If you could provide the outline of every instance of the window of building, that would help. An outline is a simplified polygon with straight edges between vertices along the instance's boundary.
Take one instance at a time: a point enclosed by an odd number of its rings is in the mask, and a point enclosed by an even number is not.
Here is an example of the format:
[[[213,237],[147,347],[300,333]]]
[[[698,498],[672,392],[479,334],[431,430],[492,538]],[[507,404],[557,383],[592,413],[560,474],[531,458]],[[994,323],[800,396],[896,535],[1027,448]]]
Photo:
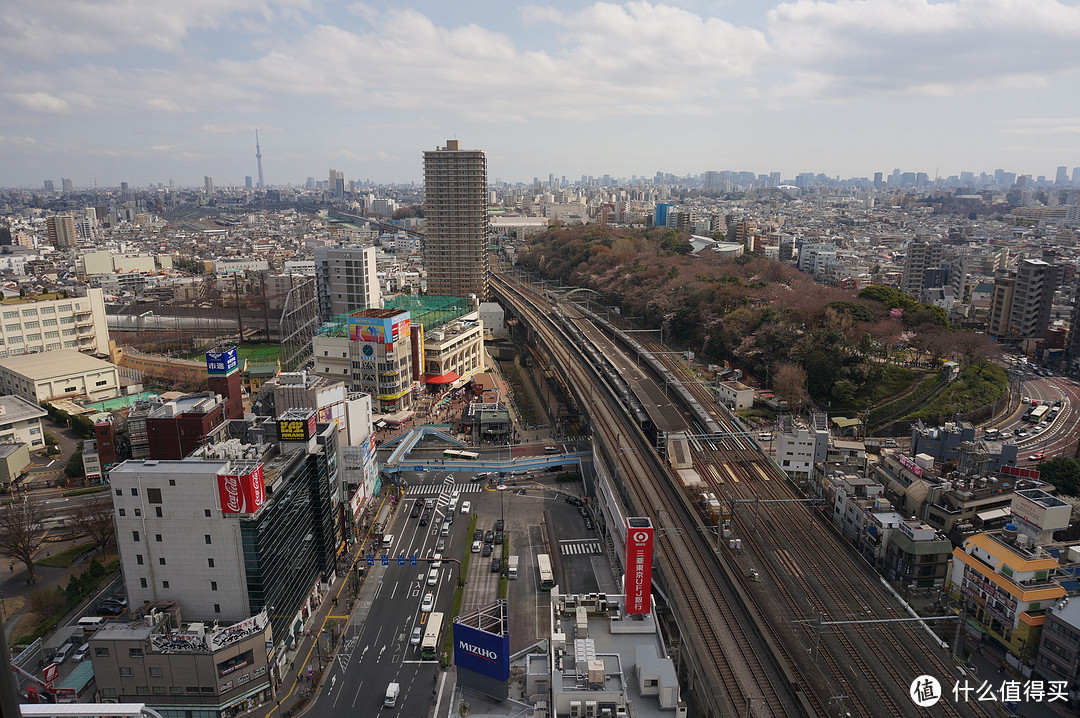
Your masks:
[[[205,509],[204,511],[204,515],[207,517],[211,517],[211,510],[209,509]]]
[[[143,658],[143,652],[141,648],[129,648],[129,657],[134,658]]]
[[[21,331],[21,325],[17,324],[7,324],[4,328],[6,332],[16,332]]]
[[[3,311],[3,319],[7,320],[8,319],[18,319],[18,311]]]
[[[130,677],[133,675],[132,668],[128,667],[120,667],[120,677]]]
[[[172,486],[176,486],[176,484],[175,479],[170,479],[169,481],[169,485]]]
[[[158,542],[162,542],[163,540],[162,535],[160,534],[155,534],[155,541]]]
[[[163,517],[163,512],[161,507],[157,506],[156,508],[155,506],[155,511],[156,517],[161,518]]]
[[[162,586],[164,589],[168,589],[169,587],[169,583],[167,580],[163,580],[162,582]]]
[[[146,686],[139,685],[141,686],[136,686],[136,695],[149,695],[149,688]]]
[[[140,587],[142,588],[146,588],[148,587],[146,578],[140,578]]]
[[[119,516],[122,517],[126,516],[126,510],[123,508],[119,508],[118,511]]]
[[[133,486],[130,490],[132,496],[138,496],[138,488]]]
[[[139,532],[137,531],[133,531],[132,533],[134,542],[138,542],[140,539]]]
[[[95,647],[95,656],[100,657],[109,657],[109,649],[106,647]]]
[[[107,384],[107,380],[102,380],[95,382],[95,386],[103,386]]]
[[[204,535],[204,539],[206,544],[211,544],[212,540],[211,535]]]
[[[152,677],[163,677],[163,669],[159,667],[149,667],[149,675]]]
[[[213,568],[215,567],[214,558],[208,558],[208,566],[209,568]]]
[[[160,488],[147,488],[146,492],[147,496],[147,502],[153,504],[162,504],[161,492]]]
[[[159,565],[163,565],[162,566],[166,565],[166,561],[165,557],[159,557]]]
[[[213,591],[217,591],[218,589],[217,582],[215,581],[211,581],[211,590]]]
[[[197,694],[201,692],[199,687],[197,686],[190,686],[186,687],[186,693],[192,693]]]
[[[122,496],[122,489],[118,488],[115,491],[116,495],[118,496]]]
[[[154,695],[166,695],[166,686],[153,686],[152,691]]]
[[[184,688],[179,686],[170,686],[169,688],[171,695],[180,695],[184,693]]]
[[[214,606],[214,612],[220,614],[221,612],[220,604],[215,603]]]
[[[24,329],[35,329],[39,327],[39,323],[36,321],[28,321],[23,324]]]
[[[141,517],[141,509],[135,507],[134,512],[134,516],[137,517]]]
[[[136,561],[137,565],[143,565],[144,561],[144,559],[143,555],[136,555]]]
[[[53,318],[42,319],[42,326],[57,326],[57,319]]]

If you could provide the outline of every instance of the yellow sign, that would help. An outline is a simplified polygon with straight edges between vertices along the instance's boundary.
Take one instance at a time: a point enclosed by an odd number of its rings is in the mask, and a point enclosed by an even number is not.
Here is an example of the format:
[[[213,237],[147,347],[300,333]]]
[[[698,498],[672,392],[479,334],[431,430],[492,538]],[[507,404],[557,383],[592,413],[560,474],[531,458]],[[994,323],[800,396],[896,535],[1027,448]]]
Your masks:
[[[279,440],[284,441],[305,441],[309,439],[308,428],[308,422],[305,420],[289,420],[278,420],[278,426]]]

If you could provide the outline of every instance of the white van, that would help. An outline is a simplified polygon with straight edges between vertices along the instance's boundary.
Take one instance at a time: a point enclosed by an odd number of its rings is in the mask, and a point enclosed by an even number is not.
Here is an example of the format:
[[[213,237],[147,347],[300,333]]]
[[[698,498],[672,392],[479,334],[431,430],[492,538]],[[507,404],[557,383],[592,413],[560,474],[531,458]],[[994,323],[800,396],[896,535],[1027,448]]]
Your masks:
[[[84,617],[79,619],[78,624],[85,632],[94,632],[107,622],[107,618],[96,616]]]
[[[463,501],[461,505],[460,512],[462,514],[468,514],[471,509],[471,501]]]
[[[394,535],[392,534],[388,534],[383,536],[382,543],[382,549],[389,549],[393,543]]]
[[[395,682],[388,683],[386,694],[384,700],[384,707],[395,707],[399,695],[400,689],[399,684]]]
[[[427,582],[428,585],[433,585],[437,584],[439,575],[439,571],[435,568],[431,568],[428,573]]]
[[[56,653],[53,658],[53,663],[60,664],[64,663],[71,654],[73,650],[73,645],[69,643],[65,643]]]

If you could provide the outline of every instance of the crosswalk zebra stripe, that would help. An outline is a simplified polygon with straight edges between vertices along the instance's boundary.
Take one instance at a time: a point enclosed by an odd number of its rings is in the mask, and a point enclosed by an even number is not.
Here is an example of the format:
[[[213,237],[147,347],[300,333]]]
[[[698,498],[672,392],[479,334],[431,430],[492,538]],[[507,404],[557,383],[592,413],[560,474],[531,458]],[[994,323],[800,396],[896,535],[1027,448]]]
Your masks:
[[[578,555],[601,554],[601,549],[599,542],[595,541],[579,541],[564,541],[560,542],[560,550],[563,555]]]
[[[411,485],[405,489],[405,495],[413,495],[434,494],[445,495],[448,499],[450,491],[456,490],[462,493],[474,493],[484,490],[482,485],[475,483],[467,484],[431,484]]]

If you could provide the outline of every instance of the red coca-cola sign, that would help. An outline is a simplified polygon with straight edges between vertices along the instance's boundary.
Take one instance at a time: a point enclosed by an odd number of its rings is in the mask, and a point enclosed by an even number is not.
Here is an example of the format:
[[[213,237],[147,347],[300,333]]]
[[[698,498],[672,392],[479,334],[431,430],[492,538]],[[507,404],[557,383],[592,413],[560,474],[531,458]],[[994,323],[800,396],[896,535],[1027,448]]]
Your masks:
[[[249,473],[217,475],[218,483],[220,506],[222,512],[227,514],[248,513],[255,513],[265,500],[265,490],[262,464],[259,464]]]

